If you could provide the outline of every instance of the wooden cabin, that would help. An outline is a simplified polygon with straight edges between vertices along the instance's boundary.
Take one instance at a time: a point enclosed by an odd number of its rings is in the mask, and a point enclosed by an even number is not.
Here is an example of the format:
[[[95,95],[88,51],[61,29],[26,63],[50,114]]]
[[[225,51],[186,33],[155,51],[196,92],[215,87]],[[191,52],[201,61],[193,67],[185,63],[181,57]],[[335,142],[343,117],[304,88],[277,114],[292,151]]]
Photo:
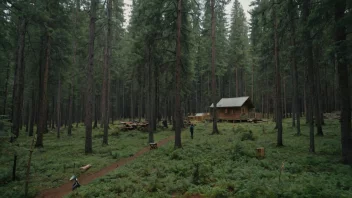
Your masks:
[[[249,120],[250,113],[254,108],[254,106],[252,102],[248,96],[245,97],[227,98],[223,98],[218,102],[216,106],[217,108],[217,116],[218,120],[235,121]],[[213,109],[213,104],[209,107]],[[211,115],[212,113],[212,109],[211,111]]]

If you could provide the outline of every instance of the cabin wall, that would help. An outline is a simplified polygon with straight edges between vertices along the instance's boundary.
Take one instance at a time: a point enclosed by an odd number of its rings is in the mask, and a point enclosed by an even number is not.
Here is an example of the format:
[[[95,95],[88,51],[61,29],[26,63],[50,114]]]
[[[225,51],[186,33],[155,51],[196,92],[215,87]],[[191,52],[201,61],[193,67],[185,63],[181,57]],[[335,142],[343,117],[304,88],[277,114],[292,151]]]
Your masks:
[[[248,115],[248,113],[249,111],[247,106],[242,106],[244,107],[235,107],[221,108],[217,108],[217,118],[221,120],[239,120],[241,117],[241,115]]]

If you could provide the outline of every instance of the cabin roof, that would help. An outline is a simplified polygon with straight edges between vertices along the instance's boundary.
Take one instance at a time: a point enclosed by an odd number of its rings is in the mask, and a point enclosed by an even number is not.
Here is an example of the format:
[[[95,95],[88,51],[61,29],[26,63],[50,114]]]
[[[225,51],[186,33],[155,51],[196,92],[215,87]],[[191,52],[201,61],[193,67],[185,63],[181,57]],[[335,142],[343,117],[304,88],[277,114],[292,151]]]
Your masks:
[[[219,107],[241,107],[245,104],[248,99],[249,102],[251,107],[254,107],[252,103],[249,99],[249,96],[245,96],[245,97],[226,98],[222,98],[217,104],[216,106]],[[211,108],[213,108],[213,102],[210,107]]]

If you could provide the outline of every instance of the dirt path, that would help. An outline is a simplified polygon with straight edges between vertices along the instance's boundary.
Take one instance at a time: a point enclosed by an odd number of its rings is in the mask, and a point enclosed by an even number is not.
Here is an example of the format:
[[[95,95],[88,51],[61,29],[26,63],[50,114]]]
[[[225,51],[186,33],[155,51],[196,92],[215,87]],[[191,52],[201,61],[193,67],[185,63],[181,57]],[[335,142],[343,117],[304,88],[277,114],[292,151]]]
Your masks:
[[[149,146],[142,149],[135,154],[131,157],[125,158],[123,158],[116,162],[104,168],[97,172],[90,174],[84,174],[79,177],[79,181],[81,185],[85,185],[89,183],[93,180],[103,176],[119,167],[120,167],[131,161],[145,153],[149,151]],[[71,189],[72,185],[71,181],[56,188],[53,188],[45,190],[38,195],[37,198],[60,198],[68,194],[73,191]],[[174,139],[174,135],[164,139],[158,142],[158,147],[163,145],[170,141],[170,140]]]

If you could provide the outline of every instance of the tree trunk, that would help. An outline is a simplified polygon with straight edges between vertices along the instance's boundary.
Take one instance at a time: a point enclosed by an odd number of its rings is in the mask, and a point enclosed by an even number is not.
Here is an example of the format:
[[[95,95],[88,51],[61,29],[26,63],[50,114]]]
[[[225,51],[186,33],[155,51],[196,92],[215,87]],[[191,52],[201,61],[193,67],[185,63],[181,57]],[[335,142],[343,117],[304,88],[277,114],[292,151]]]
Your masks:
[[[142,116],[142,108],[143,96],[142,92],[143,94],[143,88],[140,82],[139,87],[140,85],[139,89],[139,93],[138,106],[138,118],[139,122],[141,122]]]
[[[125,116],[125,86],[124,88],[125,85],[123,81],[122,83],[122,117],[124,120]]]
[[[60,70],[58,73],[59,78],[58,81],[58,87],[57,104],[57,138],[60,138],[60,134],[61,122],[61,83]]]
[[[35,92],[33,87],[32,89],[32,96],[31,103],[32,101],[31,110],[30,123],[29,132],[29,136],[33,136],[34,120],[34,119],[36,115],[36,111],[34,110],[36,110],[35,106],[36,108],[35,103],[36,105],[35,101],[36,97],[35,99]]]
[[[96,105],[100,102],[98,102],[99,100],[99,96],[97,95],[95,95],[94,106],[94,123],[93,127],[94,129],[98,127],[98,109],[97,111],[98,105]]]
[[[77,107],[74,108],[76,108],[75,112],[75,116],[76,128],[78,127],[80,120],[80,106],[81,102],[80,101],[80,96],[81,98],[80,94],[79,94],[76,100],[77,100]]]
[[[177,33],[176,54],[176,73],[175,77],[176,79],[175,108],[175,116],[174,120],[175,124],[174,126],[175,130],[175,148],[182,148],[181,139],[181,95],[180,97],[181,91],[181,40],[181,36],[182,16],[182,0],[178,0],[177,19]]]
[[[274,55],[276,71],[276,119],[276,123],[278,131],[277,134],[277,146],[283,146],[282,135],[283,130],[282,125],[282,118],[281,107],[282,109],[281,100],[281,77],[280,70],[279,57],[279,53],[278,38],[277,31],[278,25],[276,13],[276,6],[274,6],[273,9],[274,30],[274,43],[275,41],[274,50]]]
[[[154,116],[155,122],[154,129],[156,132],[157,124],[160,120],[159,107],[159,76],[159,68],[160,67],[156,66],[154,72],[155,83],[154,86],[155,86],[154,89]]]
[[[236,65],[235,69],[235,73],[236,83],[236,97],[239,97],[239,85],[238,74],[238,70]]]
[[[307,100],[308,120],[310,131],[310,144],[309,151],[311,152],[315,152],[314,137],[314,121],[313,117],[315,96],[315,90],[314,73],[313,58],[312,43],[308,21],[310,13],[310,0],[305,0],[303,3],[303,20],[305,27],[303,33],[303,37],[305,41],[306,45],[305,50],[305,54],[307,58],[307,79],[309,83],[308,85]]]
[[[103,85],[102,96],[103,100],[102,105],[103,114],[104,131],[103,140],[103,144],[106,145],[108,144],[108,134],[109,110],[108,112],[109,106],[109,96],[108,92],[109,77],[110,57],[111,53],[111,47],[112,35],[111,26],[112,6],[112,0],[108,0],[107,5],[107,13],[108,17],[107,26],[107,33],[105,46],[104,67],[104,72]]]
[[[39,105],[39,114],[38,119],[37,134],[37,138],[35,146],[36,148],[41,147],[43,147],[43,135],[46,131],[47,127],[47,106],[48,108],[47,101],[47,89],[49,73],[50,56],[51,48],[51,38],[49,34],[49,32],[47,32],[46,39],[45,60],[45,64],[43,68],[40,68],[40,78],[41,76],[39,94],[40,94]]]
[[[251,94],[251,100],[254,101],[254,63],[252,66],[252,76],[251,74],[252,79]]]
[[[286,92],[286,84],[285,77],[283,77],[283,105],[284,103],[282,110],[283,108],[284,118],[287,118],[287,107]]]
[[[320,51],[318,46],[317,45],[315,52],[316,57],[315,72],[315,84],[316,82],[315,91],[315,99],[316,97],[315,104],[315,115],[317,131],[317,135],[319,136],[323,136],[322,123],[323,116],[322,115],[322,101],[320,81],[320,74],[319,61]]]
[[[212,42],[212,93],[213,111],[213,129],[212,134],[219,134],[218,128],[217,125],[217,110],[216,106],[217,102],[216,97],[216,82],[215,72],[216,68],[215,61],[215,23],[215,0],[211,0],[211,18],[212,38],[211,36]],[[236,86],[237,88],[237,83]]]
[[[118,89],[119,89],[119,87],[120,83],[119,85],[119,80],[117,80],[116,85],[116,116],[118,120],[119,118],[119,112],[120,114],[119,107],[120,103],[119,102],[119,95],[120,97]]]
[[[25,69],[24,60],[25,42],[25,38],[27,26],[27,21],[26,17],[22,16],[19,18],[18,31],[18,37],[16,53],[15,58],[16,56],[15,65],[15,71],[13,91],[13,95],[12,118],[12,132],[15,136],[16,139],[19,135],[19,128],[21,120],[23,106],[23,102],[24,80],[24,75]]]
[[[347,56],[346,35],[346,26],[342,25],[340,21],[344,18],[346,7],[346,0],[335,0],[335,20],[336,24],[335,31],[335,43],[337,59],[337,64],[339,84],[339,92],[341,100],[341,135],[342,155],[342,159],[343,163],[352,164],[352,147],[351,124],[351,115],[350,98],[349,79],[348,66],[346,56]]]
[[[339,97],[340,90],[339,89],[339,78],[338,63],[338,59],[337,55],[338,56],[336,52],[334,60],[335,69],[335,73],[334,78],[335,76],[334,82],[336,89],[334,89],[334,110],[336,111],[340,109],[342,104],[341,103],[340,105],[341,101]]]
[[[26,104],[26,111],[25,116],[26,114],[25,119],[25,123],[26,129],[25,130],[27,133],[29,129],[29,125],[30,113],[30,106],[28,101]]]
[[[131,94],[131,100],[130,101],[131,103],[130,106],[131,104],[130,109],[131,119],[133,122],[134,118],[134,112],[133,97],[133,82],[131,82],[131,91],[130,96]]]
[[[7,102],[8,92],[8,85],[10,70],[10,62],[12,61],[8,60],[8,63],[6,71],[6,77],[5,86],[4,95],[3,110],[3,115],[6,115]]]
[[[71,82],[70,87],[69,103],[68,114],[69,114],[68,117],[68,135],[71,136],[72,132],[72,125],[73,115],[72,111],[73,107],[74,94],[74,90],[73,85]]]
[[[305,67],[304,76],[304,109],[306,120],[306,124],[310,123],[309,122],[309,116],[307,104],[308,102],[307,86],[308,87],[307,83],[308,79],[307,81],[307,74],[306,69]]]
[[[66,129],[67,126],[68,110],[67,112],[68,108],[68,104],[64,102],[66,101],[64,99],[62,107],[60,108],[62,108],[61,117],[62,117],[61,120],[64,120],[64,125]]]
[[[54,122],[55,116],[55,97],[53,94],[52,99],[52,103],[51,118],[51,129],[55,129],[55,125],[54,127],[55,121]]]
[[[74,78],[71,78],[70,88],[69,101],[69,106],[68,125],[68,132],[67,130],[68,136],[71,136],[72,132],[73,117],[74,115],[73,111],[74,105]],[[74,50],[73,59],[73,63],[74,67],[77,67],[77,58],[76,60],[77,52],[77,42],[74,36],[73,46]],[[77,27],[77,21],[78,17],[77,15],[80,8],[80,4],[79,0],[76,0],[75,13],[75,19],[74,23],[75,29],[76,31]],[[75,31],[75,35],[77,32]]]
[[[300,114],[299,107],[298,84],[298,73],[296,57],[296,29],[295,22],[294,20],[296,16],[295,11],[296,6],[294,6],[294,4],[293,0],[290,0],[289,5],[290,3],[289,7],[293,10],[291,10],[290,14],[291,38],[291,47],[293,48],[291,52],[292,67],[293,89],[293,112],[292,110],[293,125],[295,120],[297,122],[296,127],[297,134],[298,136],[301,134],[300,129]]]
[[[93,78],[94,56],[94,47],[95,33],[96,11],[96,0],[91,0],[90,18],[89,33],[89,42],[88,61],[87,72],[86,70],[87,79],[86,92],[85,99],[86,97],[85,120],[86,133],[85,142],[85,153],[92,153],[92,113],[93,91],[92,93],[93,87]]]

